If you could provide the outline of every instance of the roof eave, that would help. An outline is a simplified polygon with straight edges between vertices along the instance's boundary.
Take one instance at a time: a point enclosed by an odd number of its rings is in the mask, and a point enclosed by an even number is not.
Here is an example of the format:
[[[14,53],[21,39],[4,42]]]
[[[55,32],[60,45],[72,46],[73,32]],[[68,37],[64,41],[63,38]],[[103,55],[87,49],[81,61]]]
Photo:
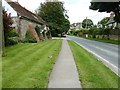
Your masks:
[[[34,22],[38,24],[45,25],[43,23],[36,21],[27,17],[23,16],[21,16],[20,19],[26,19],[30,21]]]

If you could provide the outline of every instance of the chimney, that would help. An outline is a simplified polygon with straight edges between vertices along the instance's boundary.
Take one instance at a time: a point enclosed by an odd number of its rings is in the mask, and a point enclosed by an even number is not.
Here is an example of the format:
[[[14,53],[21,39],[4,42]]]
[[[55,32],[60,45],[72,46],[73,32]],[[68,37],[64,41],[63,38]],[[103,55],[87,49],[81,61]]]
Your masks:
[[[115,13],[113,12],[112,13],[111,11],[110,16],[112,19],[115,15]]]

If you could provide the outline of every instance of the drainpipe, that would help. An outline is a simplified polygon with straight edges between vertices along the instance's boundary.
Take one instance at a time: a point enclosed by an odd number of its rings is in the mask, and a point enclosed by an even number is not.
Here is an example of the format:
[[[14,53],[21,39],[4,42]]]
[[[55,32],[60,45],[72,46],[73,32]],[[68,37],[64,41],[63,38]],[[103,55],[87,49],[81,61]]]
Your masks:
[[[86,30],[87,28],[87,16],[86,18]]]
[[[18,19],[18,25],[17,26],[20,39],[22,39],[22,35],[21,28],[21,16],[17,15]]]
[[[2,5],[2,1],[0,1],[0,31],[1,29],[0,35],[2,40],[0,40],[1,41],[0,44],[0,53],[3,57],[4,55],[5,45],[4,34],[3,21],[3,17],[2,8],[3,10]]]

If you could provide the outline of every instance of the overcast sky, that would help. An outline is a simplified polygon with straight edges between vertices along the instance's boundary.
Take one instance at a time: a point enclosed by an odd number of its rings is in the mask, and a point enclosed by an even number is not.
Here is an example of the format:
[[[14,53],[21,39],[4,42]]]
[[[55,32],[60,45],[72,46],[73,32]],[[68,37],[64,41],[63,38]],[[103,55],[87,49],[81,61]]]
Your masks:
[[[94,24],[98,24],[96,23],[102,19],[102,18],[110,16],[110,14],[105,12],[99,13],[101,12],[94,11],[89,9],[90,3],[91,0],[59,0],[64,2],[64,6],[68,13],[67,14],[69,17],[69,19],[71,23],[78,22],[82,22],[84,18],[85,20],[86,16],[87,18],[92,19],[92,22],[93,20]],[[18,0],[19,3],[24,7],[29,10],[33,12],[39,7],[40,3],[46,1],[44,0]],[[10,12],[11,14],[12,12],[12,16],[13,16],[17,15],[15,13],[5,1],[6,0],[2,0],[3,4],[4,7],[5,5],[6,10]],[[11,0],[14,1],[18,1],[16,0]]]

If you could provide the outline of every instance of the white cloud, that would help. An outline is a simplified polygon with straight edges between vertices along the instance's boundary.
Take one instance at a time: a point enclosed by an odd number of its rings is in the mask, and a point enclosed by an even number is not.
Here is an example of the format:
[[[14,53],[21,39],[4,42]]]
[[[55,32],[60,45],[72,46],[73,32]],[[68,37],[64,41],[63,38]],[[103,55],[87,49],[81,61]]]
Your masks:
[[[109,16],[109,14],[104,12],[105,13],[102,13],[95,11],[89,9],[90,4],[90,0],[76,0],[78,1],[74,4],[71,3],[71,4],[66,3],[65,5],[67,10],[68,10],[68,16],[71,18],[69,18],[71,22],[71,23],[76,22],[82,22],[84,18],[85,19],[87,17],[91,19],[92,19],[95,24],[103,18],[107,16]]]

